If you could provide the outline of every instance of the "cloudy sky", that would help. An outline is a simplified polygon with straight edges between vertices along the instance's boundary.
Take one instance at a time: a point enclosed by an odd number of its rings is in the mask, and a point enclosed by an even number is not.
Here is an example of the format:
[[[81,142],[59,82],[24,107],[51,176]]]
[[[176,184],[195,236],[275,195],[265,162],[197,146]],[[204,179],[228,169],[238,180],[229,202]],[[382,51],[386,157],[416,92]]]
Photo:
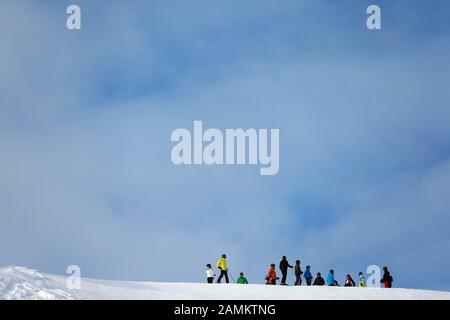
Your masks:
[[[251,283],[263,283],[268,266],[285,255],[311,265],[312,271],[325,273],[333,267],[341,283],[346,273],[356,274],[373,264],[391,267],[396,286],[450,290],[450,124],[450,4],[446,1],[240,1],[232,4],[226,1],[24,1],[2,0],[0,10],[0,265],[24,265],[45,272],[64,274],[67,265],[79,264],[83,276],[125,280],[170,281],[204,281],[204,264],[215,263],[222,253],[228,253],[231,274],[244,271]],[[261,176],[256,166],[174,166],[170,159],[172,131],[177,128],[192,128],[194,120],[202,120],[205,128],[280,128],[280,172],[274,176]],[[366,7],[374,2],[382,8],[382,31],[369,31],[366,27]],[[66,6],[77,3],[82,9],[82,30],[66,30]]]

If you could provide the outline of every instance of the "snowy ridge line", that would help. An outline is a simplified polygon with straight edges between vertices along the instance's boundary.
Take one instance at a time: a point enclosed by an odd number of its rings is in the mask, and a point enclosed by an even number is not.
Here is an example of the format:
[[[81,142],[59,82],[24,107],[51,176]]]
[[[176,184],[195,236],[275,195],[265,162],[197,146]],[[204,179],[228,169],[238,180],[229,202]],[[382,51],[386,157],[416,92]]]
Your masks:
[[[342,287],[270,286],[259,284],[242,285],[234,284],[174,283],[113,281],[82,278],[80,289],[68,289],[66,285],[67,277],[42,273],[25,267],[13,266],[0,268],[0,299],[7,300],[23,299],[30,300],[88,299],[96,300],[101,299],[113,300],[124,299],[171,300],[450,300],[450,292],[413,289],[406,289],[396,288],[390,289],[374,288]]]

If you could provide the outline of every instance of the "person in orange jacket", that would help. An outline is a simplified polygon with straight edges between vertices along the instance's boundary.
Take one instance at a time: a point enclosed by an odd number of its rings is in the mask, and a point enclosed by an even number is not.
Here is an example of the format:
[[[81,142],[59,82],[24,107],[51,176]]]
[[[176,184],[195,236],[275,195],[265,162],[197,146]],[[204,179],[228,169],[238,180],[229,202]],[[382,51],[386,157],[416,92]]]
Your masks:
[[[266,284],[269,285],[276,285],[276,280],[278,280],[279,279],[276,274],[275,264],[271,264],[270,269],[269,267],[268,273],[266,277]]]

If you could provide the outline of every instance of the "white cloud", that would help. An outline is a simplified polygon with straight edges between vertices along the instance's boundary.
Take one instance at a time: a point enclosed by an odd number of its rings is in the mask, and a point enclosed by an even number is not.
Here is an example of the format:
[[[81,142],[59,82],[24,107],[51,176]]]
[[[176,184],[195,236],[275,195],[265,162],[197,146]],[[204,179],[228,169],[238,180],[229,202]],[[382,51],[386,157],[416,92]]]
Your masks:
[[[347,49],[303,51],[280,38],[277,29],[259,38],[279,49],[260,50],[260,44],[235,39],[242,48],[222,56],[208,45],[212,43],[224,48],[232,42],[234,34],[211,40],[204,32],[209,26],[226,31],[252,14],[258,22],[275,15],[264,6],[253,13],[253,6],[222,14],[213,6],[204,9],[212,15],[173,15],[171,6],[149,10],[157,22],[142,23],[137,12],[121,5],[105,8],[96,25],[82,24],[87,32],[74,36],[56,28],[55,12],[28,2],[26,11],[20,5],[8,3],[8,16],[0,14],[1,27],[17,25],[16,37],[7,37],[0,50],[0,67],[8,72],[1,73],[0,146],[5,151],[0,160],[0,215],[4,232],[0,233],[0,264],[21,264],[61,273],[68,264],[78,264],[90,276],[164,280],[202,280],[203,265],[216,259],[223,251],[229,254],[233,272],[245,271],[253,281],[261,282],[267,266],[285,254],[293,260],[298,257],[323,273],[334,264],[338,273],[356,272],[372,263],[392,264],[400,284],[428,286],[414,276],[423,266],[410,263],[415,248],[433,262],[448,242],[440,228],[447,225],[448,206],[444,190],[447,185],[449,129],[447,123],[448,41],[438,37],[416,53],[385,52],[378,56]],[[195,119],[201,119],[207,127],[227,128],[238,127],[281,128],[280,174],[269,178],[259,176],[256,168],[189,168],[173,166],[170,161],[170,132],[175,128],[190,126]],[[134,90],[134,85],[144,87],[143,93],[125,95],[111,102],[102,87],[114,80],[107,77],[117,77],[118,90]],[[298,198],[322,210],[331,209],[329,224],[295,206]],[[155,71],[156,82],[169,73],[170,87],[161,92],[146,87],[147,72]],[[163,56],[179,49],[188,55],[212,58],[211,64],[202,66],[185,57]],[[438,274],[447,270],[450,259],[445,258],[436,268]],[[152,42],[157,36],[165,40],[162,47]],[[434,287],[445,278],[433,277]],[[303,227],[307,215],[311,221],[308,228]],[[179,65],[169,66],[175,60]]]

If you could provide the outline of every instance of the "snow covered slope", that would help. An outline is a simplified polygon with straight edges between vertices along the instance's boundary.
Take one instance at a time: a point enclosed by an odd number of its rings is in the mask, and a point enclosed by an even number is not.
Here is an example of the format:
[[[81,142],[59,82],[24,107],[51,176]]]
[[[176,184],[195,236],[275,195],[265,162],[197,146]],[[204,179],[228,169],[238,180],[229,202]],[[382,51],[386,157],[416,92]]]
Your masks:
[[[127,282],[98,280],[82,278],[81,289],[68,289],[66,285],[67,277],[45,274],[23,267],[8,266],[0,269],[0,299],[184,299],[188,300],[203,299],[209,300],[214,299],[228,300],[233,299],[263,300],[292,299],[409,299],[443,299],[450,300],[450,292],[433,291],[409,289],[352,288],[334,287],[291,287],[256,285],[217,284],[177,283]]]

